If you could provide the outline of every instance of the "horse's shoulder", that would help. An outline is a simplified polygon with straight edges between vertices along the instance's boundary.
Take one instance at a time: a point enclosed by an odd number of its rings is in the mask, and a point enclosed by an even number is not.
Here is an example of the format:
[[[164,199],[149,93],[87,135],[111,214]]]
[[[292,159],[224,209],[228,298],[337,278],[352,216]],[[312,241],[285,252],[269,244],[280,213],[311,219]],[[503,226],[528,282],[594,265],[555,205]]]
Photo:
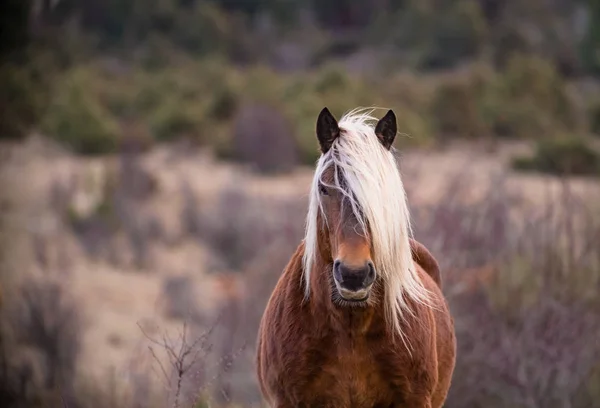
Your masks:
[[[442,286],[441,273],[439,265],[437,261],[427,248],[421,243],[413,239],[410,239],[410,243],[411,251],[413,259],[418,265],[422,267],[425,272],[432,278],[441,290]]]
[[[298,308],[302,305],[303,295],[302,259],[304,252],[304,245],[302,242],[291,257],[280,275],[267,303],[265,311],[263,314],[263,319],[294,319],[288,315],[291,313],[296,313]]]

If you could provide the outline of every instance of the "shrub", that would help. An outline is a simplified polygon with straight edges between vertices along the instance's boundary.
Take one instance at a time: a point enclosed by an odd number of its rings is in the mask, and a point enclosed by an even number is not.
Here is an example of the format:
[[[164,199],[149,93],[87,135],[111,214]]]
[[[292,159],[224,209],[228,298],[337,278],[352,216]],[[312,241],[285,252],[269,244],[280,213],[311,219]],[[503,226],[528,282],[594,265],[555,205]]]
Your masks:
[[[350,80],[344,71],[338,67],[334,66],[327,66],[321,70],[315,82],[314,86],[315,92],[322,94],[333,91],[340,91],[350,86]]]
[[[448,11],[440,13],[435,19],[434,28],[432,32],[431,44],[420,65],[425,68],[440,68],[451,67],[466,58],[475,56],[482,50],[485,40],[487,27],[478,2],[471,0],[462,0],[453,3]]]
[[[182,13],[178,13],[176,23],[173,29],[173,38],[176,43],[185,49],[193,53],[206,54],[210,52],[227,50],[233,40],[234,29],[233,24],[229,15],[223,12],[217,7],[209,3],[197,2],[190,8]]]
[[[533,170],[558,175],[600,175],[600,153],[589,145],[584,139],[576,137],[571,138],[551,139],[538,142],[534,155],[530,157],[518,157],[513,160],[513,167],[519,170]]]
[[[590,128],[591,132],[600,137],[600,97],[591,102],[588,107],[588,114],[590,122]]]
[[[151,130],[156,140],[160,142],[171,141],[181,137],[198,135],[200,126],[199,119],[186,104],[180,101],[174,100],[165,103],[155,112],[151,120]]]
[[[433,101],[432,112],[433,118],[437,124],[438,131],[441,137],[455,136],[456,137],[477,138],[487,134],[487,130],[480,110],[479,101],[479,93],[475,85],[470,78],[462,78],[450,79],[440,85],[435,96]]]
[[[114,152],[118,144],[119,128],[116,122],[88,89],[86,84],[82,83],[84,79],[76,73],[66,79],[64,83],[57,87],[58,89],[46,113],[42,124],[43,130],[56,140],[78,153],[88,155],[104,154]]]
[[[482,108],[486,123],[488,123],[494,136],[501,138],[524,139],[535,139],[546,137],[555,130],[552,116],[547,113],[542,111],[536,106],[532,104],[520,104],[516,101],[494,93],[493,90],[483,103]]]
[[[600,20],[600,4],[596,1],[590,1],[588,4],[589,21],[585,35],[579,46],[579,54],[585,69],[589,72],[596,75],[600,75],[600,54],[598,51],[600,43],[600,25],[598,24]]]
[[[577,113],[577,107],[569,94],[565,83],[559,76],[552,64],[538,57],[515,55],[510,59],[506,70],[498,75],[490,85],[483,104],[487,120],[498,136],[505,136],[535,139],[552,135],[565,130],[576,131],[580,130],[580,123]]]
[[[292,170],[298,163],[298,154],[297,147],[294,137],[294,129],[280,110],[266,104],[248,104],[241,107],[235,119],[233,133],[233,153],[235,158],[243,162],[250,163],[259,171],[265,173],[282,172]]]
[[[39,278],[28,277],[19,286],[11,303],[6,305],[0,329],[0,363],[3,368],[0,372],[0,393],[3,403],[13,406],[41,407],[51,405],[60,405],[60,400],[71,401],[77,361],[79,355],[83,321],[78,307],[73,300],[66,292],[61,282],[47,277]]]
[[[33,67],[27,66],[24,67],[10,64],[3,64],[0,67],[0,102],[0,139],[18,139],[26,135],[30,128],[36,124],[43,112],[43,107],[47,103],[48,95],[47,85],[39,79],[41,73],[36,73]]]
[[[433,142],[433,127],[429,120],[426,116],[408,108],[396,110],[398,131],[399,133],[395,140],[394,145],[399,148],[406,146],[425,146]]]
[[[208,114],[213,120],[220,121],[228,121],[233,117],[238,105],[238,99],[236,94],[230,89],[225,87],[216,93],[209,106],[208,110]]]
[[[18,319],[17,334],[24,344],[28,344],[40,350],[44,356],[45,368],[45,386],[52,388],[62,384],[71,384],[74,378],[76,363],[79,353],[82,322],[78,307],[65,291],[60,282],[29,280],[23,285],[20,292],[21,300],[20,306],[17,312]]]

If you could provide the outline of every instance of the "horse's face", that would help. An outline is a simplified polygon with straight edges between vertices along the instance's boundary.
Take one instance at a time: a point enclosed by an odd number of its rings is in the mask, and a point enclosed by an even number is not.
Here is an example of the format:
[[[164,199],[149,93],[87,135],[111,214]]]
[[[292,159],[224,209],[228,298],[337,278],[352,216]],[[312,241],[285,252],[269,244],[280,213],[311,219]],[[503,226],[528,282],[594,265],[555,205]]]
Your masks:
[[[336,290],[334,296],[348,302],[361,303],[368,301],[377,273],[373,258],[372,244],[369,236],[369,226],[367,222],[359,222],[356,213],[361,213],[361,208],[352,207],[352,201],[348,196],[353,194],[346,187],[343,173],[330,166],[322,171],[318,187],[318,192],[321,204],[320,221],[319,225],[323,225],[320,235],[319,247],[323,258],[333,264],[332,275]],[[317,135],[322,153],[326,154],[331,148],[335,139],[341,134],[336,120],[326,108],[321,112],[317,122]],[[378,122],[375,132],[383,146],[389,150],[396,134],[396,118],[391,110],[387,115]]]
[[[376,271],[372,258],[371,244],[368,236],[368,232],[358,221],[351,207],[350,200],[345,196],[343,191],[333,187],[334,169],[330,167],[324,171],[322,178],[323,182],[319,184],[319,192],[322,204],[322,216],[324,228],[321,235],[324,241],[320,246],[328,253],[322,254],[333,263],[332,272],[336,290],[342,299],[353,302],[363,302],[367,300],[376,277]],[[338,182],[343,185],[343,179]]]

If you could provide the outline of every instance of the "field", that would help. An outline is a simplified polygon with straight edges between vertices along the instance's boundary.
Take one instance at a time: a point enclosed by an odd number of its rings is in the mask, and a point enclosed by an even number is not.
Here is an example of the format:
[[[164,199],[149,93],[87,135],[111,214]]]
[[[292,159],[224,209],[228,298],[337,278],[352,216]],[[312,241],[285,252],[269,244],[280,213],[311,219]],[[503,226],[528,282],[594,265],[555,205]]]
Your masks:
[[[90,159],[74,156],[46,139],[33,137],[25,144],[9,148],[4,175],[18,183],[20,195],[8,198],[27,230],[15,230],[15,237],[6,237],[19,256],[11,258],[24,270],[32,271],[19,292],[6,293],[16,297],[16,305],[42,316],[20,315],[25,319],[42,318],[44,328],[29,326],[31,336],[59,335],[60,347],[56,357],[71,370],[71,376],[102,387],[92,391],[123,402],[147,394],[146,387],[166,399],[161,363],[170,378],[169,355],[161,343],[166,334],[175,347],[185,326],[189,342],[203,331],[210,331],[200,357],[186,375],[182,394],[186,398],[202,389],[213,403],[229,402],[246,407],[260,402],[253,370],[254,344],[259,316],[278,276],[302,236],[307,191],[313,168],[302,165],[286,175],[264,176],[246,166],[220,162],[206,150],[166,146],[142,153]],[[449,406],[463,406],[465,397],[477,405],[492,398],[501,406],[530,406],[525,398],[547,407],[558,398],[596,398],[599,389],[593,385],[599,368],[596,336],[600,327],[594,307],[600,276],[598,243],[600,183],[592,179],[523,175],[510,170],[510,158],[515,151],[527,151],[530,147],[523,143],[507,144],[491,152],[484,147],[459,142],[445,149],[407,149],[400,152],[400,163],[409,194],[416,238],[428,245],[443,266],[444,287],[457,321],[460,358]],[[52,367],[42,365],[36,375],[51,377]],[[525,369],[532,383],[518,383],[518,374]],[[34,353],[24,364],[39,365]],[[502,347],[515,355],[506,361]],[[477,371],[478,387],[471,384]],[[40,344],[42,354],[50,352]]]

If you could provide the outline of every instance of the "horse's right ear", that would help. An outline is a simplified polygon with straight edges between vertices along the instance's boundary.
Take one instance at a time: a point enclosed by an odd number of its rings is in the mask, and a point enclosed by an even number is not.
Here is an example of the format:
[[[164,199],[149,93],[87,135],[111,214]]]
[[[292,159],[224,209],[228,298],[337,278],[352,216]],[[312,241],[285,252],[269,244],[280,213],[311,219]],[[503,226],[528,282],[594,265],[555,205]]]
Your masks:
[[[323,154],[327,153],[331,147],[334,141],[339,135],[340,132],[337,121],[326,107],[320,112],[317,121],[316,128],[316,132],[320,147]]]

